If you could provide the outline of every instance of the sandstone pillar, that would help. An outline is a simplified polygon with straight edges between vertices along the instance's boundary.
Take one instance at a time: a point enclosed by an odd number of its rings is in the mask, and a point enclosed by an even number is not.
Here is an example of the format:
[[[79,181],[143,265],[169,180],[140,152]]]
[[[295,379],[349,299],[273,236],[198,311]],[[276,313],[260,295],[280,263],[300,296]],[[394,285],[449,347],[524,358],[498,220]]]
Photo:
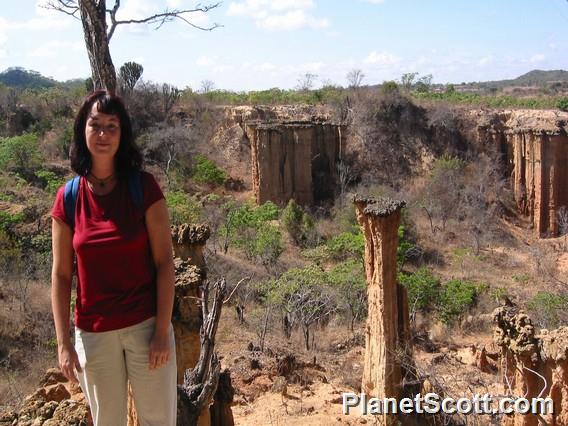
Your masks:
[[[210,235],[210,229],[206,225],[198,226],[184,224],[177,227],[172,227],[172,239],[174,251],[176,258],[175,262],[176,274],[174,307],[172,318],[176,341],[176,352],[178,371],[178,384],[183,383],[183,376],[186,370],[194,367],[199,357],[200,339],[200,330],[202,319],[200,304],[200,286],[206,275],[206,267],[203,252],[206,242]]]
[[[199,226],[184,224],[179,226],[172,226],[172,240],[175,257],[174,261],[175,269],[175,295],[172,319],[176,343],[177,381],[179,385],[183,383],[185,371],[194,367],[199,357],[200,343],[200,329],[202,322],[202,314],[200,304],[200,291],[201,285],[206,276],[206,268],[203,251],[206,242],[210,235],[209,226]],[[130,396],[129,401],[129,413],[128,426],[138,425],[135,407]],[[209,413],[207,409],[199,419],[199,425],[209,425]]]
[[[402,393],[402,362],[408,352],[406,344],[409,327],[407,297],[402,287],[398,285],[396,276],[397,260],[398,228],[400,221],[400,210],[406,203],[385,198],[375,199],[355,196],[354,201],[356,208],[357,219],[365,235],[365,270],[368,287],[368,315],[365,338],[365,353],[362,386],[362,391],[370,397],[386,398],[391,397],[399,399]],[[394,416],[384,416],[381,423],[387,425],[396,424],[397,420]]]
[[[494,342],[501,347],[501,354],[499,366],[503,386],[505,394],[529,399],[539,397],[545,398],[550,397],[553,401],[553,411],[537,415],[529,414],[513,414],[503,417],[502,424],[508,426],[536,426],[542,424],[557,426],[568,424],[568,327],[563,327],[549,332],[545,330],[540,334],[536,334],[534,326],[530,318],[523,312],[513,307],[499,307],[493,313],[496,325],[494,336]]]

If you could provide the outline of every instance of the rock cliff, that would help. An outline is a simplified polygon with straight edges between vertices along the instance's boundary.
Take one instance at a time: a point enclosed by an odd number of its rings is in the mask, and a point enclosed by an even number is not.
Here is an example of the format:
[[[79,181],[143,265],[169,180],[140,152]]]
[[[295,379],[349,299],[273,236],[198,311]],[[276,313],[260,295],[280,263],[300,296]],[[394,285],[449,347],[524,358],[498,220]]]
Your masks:
[[[472,110],[467,114],[474,122],[478,132],[478,138],[485,142],[490,141],[497,145],[504,155],[511,176],[515,199],[520,212],[531,217],[536,233],[542,236],[554,236],[558,234],[558,222],[557,214],[561,206],[568,206],[568,113],[558,111],[526,110],[506,110],[489,112],[484,110]]]
[[[251,147],[252,185],[256,200],[260,204],[269,201],[282,205],[293,199],[300,204],[308,205],[321,201],[333,199],[338,178],[336,168],[342,153],[342,132],[346,130],[340,125],[333,122],[329,111],[305,106],[296,107],[265,107],[261,108],[245,107],[236,108],[232,111],[233,117],[242,127]]]
[[[494,341],[501,348],[500,365],[500,372],[504,389],[506,395],[523,396],[528,399],[538,397],[550,397],[553,402],[553,411],[549,413],[533,414],[516,414],[503,417],[502,424],[508,426],[535,426],[542,424],[557,426],[568,424],[568,327],[562,327],[552,331],[542,330],[540,334],[536,333],[535,328],[530,318],[523,312],[514,307],[499,307],[493,313],[495,325]]]

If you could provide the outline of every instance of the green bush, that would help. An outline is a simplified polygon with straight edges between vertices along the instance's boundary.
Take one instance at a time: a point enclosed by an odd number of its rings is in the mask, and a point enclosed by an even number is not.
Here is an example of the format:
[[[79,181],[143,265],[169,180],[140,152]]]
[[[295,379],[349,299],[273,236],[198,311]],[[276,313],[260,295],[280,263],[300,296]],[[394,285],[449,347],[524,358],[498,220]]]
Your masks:
[[[226,172],[219,168],[214,162],[210,160],[206,157],[202,155],[196,155],[195,160],[195,164],[193,170],[193,178],[196,182],[204,184],[209,184],[220,185],[224,183],[227,177]]]
[[[170,217],[172,224],[177,225],[184,223],[196,223],[200,220],[201,212],[201,205],[195,197],[192,197],[182,191],[170,191],[165,194],[166,202],[170,213]]]
[[[0,229],[4,231],[8,231],[12,229],[13,226],[23,222],[25,218],[25,213],[22,211],[14,214],[4,211],[0,211]]]
[[[453,279],[444,284],[441,289],[438,307],[441,319],[445,323],[452,323],[461,316],[476,303],[477,297],[481,289],[478,284],[471,281],[457,279]]]
[[[314,239],[314,224],[312,219],[292,198],[282,212],[281,220],[284,227],[290,236],[296,244],[304,247],[309,245]]]
[[[397,260],[398,268],[401,269],[406,261],[411,257],[412,252],[416,249],[415,245],[406,239],[406,229],[402,224],[398,229],[398,239],[397,256]]]
[[[355,322],[361,320],[365,315],[367,308],[367,285],[363,263],[359,260],[350,260],[336,265],[327,273],[329,283],[338,293],[338,300],[343,310],[349,314],[350,320],[350,327],[353,331]]]
[[[568,321],[568,294],[561,295],[547,292],[540,292],[527,302],[527,309],[531,312],[533,319],[538,326],[545,328],[555,328],[561,325],[565,325]]]
[[[260,264],[267,266],[274,264],[282,252],[283,248],[282,237],[280,232],[276,226],[266,222],[261,224],[256,228],[248,228],[238,240],[236,245],[243,250],[247,259],[255,261]]]
[[[557,108],[563,111],[568,111],[568,97],[564,97],[559,100],[556,105]]]
[[[227,241],[226,248],[231,244],[242,250],[248,260],[253,260],[266,266],[274,264],[277,259],[283,250],[282,236],[279,229],[269,222],[277,220],[280,213],[279,209],[273,202],[267,202],[260,206],[256,207],[249,204],[237,205],[233,201],[223,204],[222,208],[226,213],[225,223],[219,227],[219,236]]]
[[[359,232],[355,234],[348,232],[344,232],[335,236],[326,242],[326,245],[333,258],[337,260],[345,259],[351,257],[362,259],[364,254],[365,243],[363,234]]]
[[[56,141],[56,145],[61,153],[65,159],[69,159],[70,147],[72,142],[73,134],[73,124],[67,124],[64,128],[62,133],[57,137]]]
[[[35,172],[35,176],[41,180],[44,184],[44,188],[47,192],[51,194],[55,194],[60,186],[65,183],[65,179],[57,176],[54,172],[46,170],[41,169]]]
[[[0,169],[17,172],[24,177],[28,177],[33,174],[33,171],[39,167],[41,163],[41,154],[38,147],[38,139],[36,135],[30,133],[8,138],[0,138]]]
[[[0,228],[0,273],[5,277],[17,272],[21,265],[22,254],[19,245],[8,236],[4,229]]]
[[[440,281],[435,277],[426,268],[422,268],[411,274],[399,273],[398,280],[401,284],[405,286],[408,292],[409,307],[411,311],[419,310],[424,311],[432,310],[438,302],[441,289]]]

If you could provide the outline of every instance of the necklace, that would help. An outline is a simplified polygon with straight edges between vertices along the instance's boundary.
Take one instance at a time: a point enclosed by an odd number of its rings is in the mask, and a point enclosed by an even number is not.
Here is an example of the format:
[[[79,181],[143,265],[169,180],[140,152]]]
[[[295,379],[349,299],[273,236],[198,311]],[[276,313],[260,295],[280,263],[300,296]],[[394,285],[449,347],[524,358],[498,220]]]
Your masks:
[[[114,173],[105,178],[102,179],[95,176],[94,174],[90,173],[89,175],[93,182],[91,182],[102,188],[103,188],[109,183],[113,181],[115,176]]]

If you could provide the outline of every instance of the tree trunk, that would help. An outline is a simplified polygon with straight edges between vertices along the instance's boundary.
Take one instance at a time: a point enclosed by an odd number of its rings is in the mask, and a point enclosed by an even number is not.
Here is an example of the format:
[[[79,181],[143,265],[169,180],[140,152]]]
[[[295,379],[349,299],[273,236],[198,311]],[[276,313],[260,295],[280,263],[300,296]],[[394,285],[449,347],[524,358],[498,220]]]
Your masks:
[[[86,46],[89,58],[93,81],[95,89],[105,89],[112,92],[116,91],[116,73],[109,50],[109,42],[107,34],[106,15],[106,4],[105,0],[79,0],[78,3],[80,10]]]

